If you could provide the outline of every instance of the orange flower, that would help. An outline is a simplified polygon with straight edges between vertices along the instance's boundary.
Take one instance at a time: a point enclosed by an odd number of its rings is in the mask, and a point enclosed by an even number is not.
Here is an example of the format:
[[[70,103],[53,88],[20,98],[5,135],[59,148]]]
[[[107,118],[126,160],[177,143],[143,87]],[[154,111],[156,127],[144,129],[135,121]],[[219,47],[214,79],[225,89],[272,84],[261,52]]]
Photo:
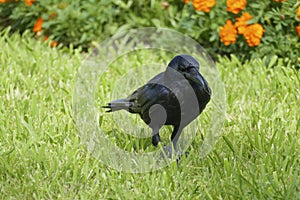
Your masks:
[[[190,3],[191,0],[185,0],[183,1],[187,4]]]
[[[287,0],[273,0],[276,2],[285,2]]]
[[[299,20],[300,18],[300,7],[299,5],[296,13],[298,17]]]
[[[237,32],[237,31],[231,20],[227,20],[225,25],[222,27],[220,27],[220,34],[219,32],[221,40],[226,46],[227,46],[236,42]]]
[[[31,6],[33,2],[37,1],[35,0],[24,0],[27,6]]]
[[[0,0],[0,3],[12,2],[16,1],[14,2],[18,2],[18,0]]]
[[[195,9],[196,10],[198,11],[209,12],[212,7],[216,4],[216,0],[193,0],[193,5]]]
[[[235,13],[233,14],[237,14],[246,7],[246,2],[247,4],[246,0],[226,0],[227,11],[230,12]]]
[[[263,26],[257,23],[247,26],[247,27],[244,33],[244,36],[247,42],[250,47],[256,46],[260,44],[262,36],[263,36],[264,28],[263,30]]]
[[[58,44],[58,42],[53,40],[52,40],[50,44],[51,49],[52,48],[57,46]],[[49,39],[49,36],[45,35],[42,40],[45,42],[46,41]]]
[[[42,26],[43,20],[41,17],[39,18],[38,19],[34,25],[33,30],[33,32],[37,33],[38,32],[42,30]]]
[[[57,46],[58,44],[58,42],[53,40],[52,42],[51,40],[50,47],[52,48]]]
[[[57,12],[52,12],[49,17],[50,19],[51,20],[57,16]]]
[[[45,35],[42,40],[45,41],[47,41],[49,37],[46,35]]]
[[[300,26],[296,26],[296,31],[299,37],[300,37]]]
[[[243,13],[241,17],[236,18],[236,22],[235,25],[237,29],[239,34],[244,34],[245,31],[248,25],[247,22],[248,21],[253,18],[252,17],[248,12],[244,12],[246,13]]]

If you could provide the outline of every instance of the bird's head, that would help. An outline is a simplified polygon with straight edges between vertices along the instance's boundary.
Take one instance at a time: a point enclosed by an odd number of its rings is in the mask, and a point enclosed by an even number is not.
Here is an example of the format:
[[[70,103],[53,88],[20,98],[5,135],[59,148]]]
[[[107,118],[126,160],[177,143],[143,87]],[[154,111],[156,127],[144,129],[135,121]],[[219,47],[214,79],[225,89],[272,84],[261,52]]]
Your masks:
[[[210,88],[209,90],[208,84],[199,71],[199,64],[196,59],[189,55],[182,54],[184,55],[179,55],[173,58],[169,64],[168,63],[167,71],[172,71],[171,69],[175,70],[185,77],[191,84],[195,84],[201,86],[207,90],[210,94]]]
[[[198,70],[199,70],[199,64],[196,59],[189,55],[181,54],[183,55],[179,55],[175,57],[174,57],[168,65],[168,67],[169,67],[179,72],[184,72],[189,69],[194,68]]]

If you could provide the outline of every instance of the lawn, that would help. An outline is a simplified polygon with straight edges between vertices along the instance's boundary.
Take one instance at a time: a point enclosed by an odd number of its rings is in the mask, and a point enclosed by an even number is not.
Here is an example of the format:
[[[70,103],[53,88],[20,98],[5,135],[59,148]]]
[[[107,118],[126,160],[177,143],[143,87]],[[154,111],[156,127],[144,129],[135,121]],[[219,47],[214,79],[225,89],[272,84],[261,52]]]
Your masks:
[[[199,149],[195,148],[201,141],[201,136],[196,136],[188,156],[182,158],[179,165],[174,163],[160,170],[147,173],[129,173],[119,172],[105,165],[91,155],[81,143],[74,121],[72,98],[77,74],[85,55],[73,50],[50,48],[45,44],[29,38],[26,34],[22,37],[15,35],[9,36],[5,33],[1,33],[0,42],[0,112],[0,199],[300,199],[300,193],[300,104],[300,71],[288,66],[284,66],[279,58],[252,60],[243,64],[234,57],[229,58],[220,58],[217,67],[221,74],[226,89],[227,101],[225,121],[221,135],[214,149],[208,156],[201,159]],[[109,85],[115,81],[113,74],[102,81]],[[111,100],[105,93],[99,96],[105,102]],[[119,136],[114,138],[118,142],[123,139]],[[144,142],[150,145],[150,139]]]

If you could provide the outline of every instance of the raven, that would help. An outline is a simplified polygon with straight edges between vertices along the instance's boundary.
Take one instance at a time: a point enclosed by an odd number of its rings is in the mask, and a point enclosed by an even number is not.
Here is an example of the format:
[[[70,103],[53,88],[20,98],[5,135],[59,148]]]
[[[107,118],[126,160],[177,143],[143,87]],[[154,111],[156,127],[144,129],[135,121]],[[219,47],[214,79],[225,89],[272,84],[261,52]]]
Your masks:
[[[172,125],[174,128],[171,136],[171,140],[175,149],[176,149],[176,144],[183,128],[199,116],[210,100],[211,96],[211,90],[209,87],[207,82],[199,72],[199,64],[196,59],[189,55],[182,54],[174,57],[168,65],[166,70],[153,78],[143,86],[139,88],[126,98],[113,101],[102,107],[103,108],[110,109],[105,112],[111,112],[124,109],[131,113],[139,114],[141,118],[152,130],[152,145],[157,146],[160,140],[159,131],[163,125]]]

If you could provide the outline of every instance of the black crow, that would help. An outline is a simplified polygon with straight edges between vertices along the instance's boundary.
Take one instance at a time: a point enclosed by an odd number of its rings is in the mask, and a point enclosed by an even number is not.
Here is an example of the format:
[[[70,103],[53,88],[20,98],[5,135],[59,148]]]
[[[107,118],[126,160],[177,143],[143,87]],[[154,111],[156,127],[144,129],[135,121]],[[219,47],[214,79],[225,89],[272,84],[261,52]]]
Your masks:
[[[165,71],[156,76],[143,86],[134,91],[131,95],[124,99],[116,100],[109,103],[102,108],[109,108],[106,112],[110,112],[124,109],[131,113],[139,114],[142,119],[152,130],[152,145],[157,146],[160,140],[159,131],[163,125],[172,125],[174,128],[171,136],[171,140],[175,149],[181,130],[201,114],[211,97],[211,90],[209,87],[207,82],[199,72],[199,64],[191,55],[178,55],[171,60]]]

